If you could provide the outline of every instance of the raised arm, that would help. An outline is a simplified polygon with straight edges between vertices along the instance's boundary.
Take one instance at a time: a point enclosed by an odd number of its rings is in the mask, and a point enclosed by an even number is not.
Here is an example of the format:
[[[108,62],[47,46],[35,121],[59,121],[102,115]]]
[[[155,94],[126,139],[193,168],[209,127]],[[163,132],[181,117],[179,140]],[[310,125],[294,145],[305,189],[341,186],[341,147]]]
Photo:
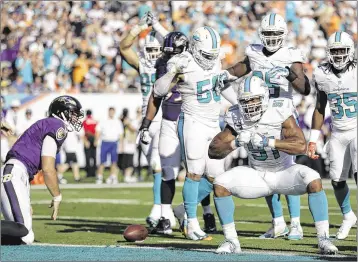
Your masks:
[[[130,31],[126,37],[120,42],[120,46],[119,47],[121,54],[123,57],[127,62],[129,64],[133,67],[138,71],[139,69],[139,58],[137,54],[133,49],[132,46],[134,42],[134,41],[140,33],[148,28],[147,19],[148,21],[148,15],[146,14],[141,20],[139,24],[134,26]]]

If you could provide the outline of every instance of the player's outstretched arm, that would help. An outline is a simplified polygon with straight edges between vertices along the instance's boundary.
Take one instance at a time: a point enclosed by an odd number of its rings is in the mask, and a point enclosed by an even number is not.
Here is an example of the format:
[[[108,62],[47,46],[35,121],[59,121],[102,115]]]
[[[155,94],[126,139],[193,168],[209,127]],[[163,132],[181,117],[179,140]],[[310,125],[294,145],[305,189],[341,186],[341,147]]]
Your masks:
[[[144,15],[139,24],[134,26],[130,31],[126,37],[121,41],[119,47],[121,54],[123,57],[127,62],[129,64],[133,67],[138,71],[139,69],[139,58],[137,54],[132,48],[134,41],[140,33],[148,28],[148,24],[147,23],[149,19],[147,14],[145,15]]]
[[[306,141],[303,133],[301,129],[297,124],[296,121],[293,116],[291,116],[283,122],[282,127],[282,132],[284,139],[280,140],[281,139],[274,139],[272,148],[273,147],[278,150],[292,155],[305,154],[306,152]],[[267,143],[270,144],[270,142]]]
[[[153,91],[149,99],[147,107],[146,116],[145,118],[151,121],[153,120],[159,110],[160,106],[161,106],[162,98],[154,96],[154,92]]]
[[[286,78],[292,85],[292,86],[296,91],[302,95],[306,95],[305,96],[309,94],[311,89],[310,85],[309,80],[305,74],[304,73],[303,68],[303,64],[298,62],[294,62],[289,69],[289,73],[287,77]]]
[[[235,149],[237,148],[237,145],[235,145],[235,139],[237,135],[236,131],[232,129],[229,125],[226,125],[225,129],[216,135],[211,142],[209,146],[208,155],[210,159],[223,159]]]
[[[227,69],[228,72],[233,76],[235,76],[239,78],[251,72],[250,64],[249,59],[246,55],[245,58],[241,61],[237,63],[233,66]]]

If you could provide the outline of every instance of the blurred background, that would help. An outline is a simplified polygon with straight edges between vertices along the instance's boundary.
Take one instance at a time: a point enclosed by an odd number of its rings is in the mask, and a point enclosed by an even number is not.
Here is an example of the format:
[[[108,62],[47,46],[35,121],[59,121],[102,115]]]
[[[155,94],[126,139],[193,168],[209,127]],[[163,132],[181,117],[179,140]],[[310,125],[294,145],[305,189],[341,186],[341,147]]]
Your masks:
[[[1,3],[1,93],[2,97],[1,106],[6,119],[16,130],[16,135],[10,139],[1,137],[1,155],[3,160],[7,150],[28,126],[38,119],[44,117],[50,101],[57,95],[67,93],[76,96],[87,110],[93,111],[87,117],[92,118],[95,125],[107,118],[107,110],[112,105],[116,110],[115,115],[124,126],[124,134],[118,144],[118,154],[128,154],[133,156],[133,171],[139,179],[127,180],[132,181],[143,180],[141,168],[148,166],[135,144],[136,129],[140,126],[141,114],[140,80],[137,72],[122,59],[119,50],[119,43],[133,25],[137,24],[146,11],[151,10],[156,14],[162,25],[170,31],[180,31],[189,36],[195,28],[206,25],[213,27],[218,31],[222,39],[221,47],[226,55],[223,61],[223,68],[227,68],[243,58],[245,47],[249,44],[260,42],[257,32],[262,16],[269,12],[276,12],[285,17],[288,25],[287,45],[300,48],[307,54],[308,62],[305,66],[307,76],[311,79],[312,71],[325,57],[325,49],[328,36],[339,30],[347,31],[357,42],[357,1],[234,1],[230,2],[194,1],[135,1],[131,2],[109,1],[22,1]],[[89,130],[84,130],[73,140],[76,145],[66,149],[61,153],[66,160],[66,154],[76,152],[78,159],[78,163],[81,168],[87,167],[81,174],[82,181],[91,181],[98,160],[94,156],[88,168],[86,141]],[[308,137],[315,100],[315,92],[313,88],[311,94],[305,98],[295,94],[294,102],[299,113],[299,124]],[[323,147],[330,134],[329,110],[318,149],[322,159],[318,161],[310,161],[304,156],[298,156],[297,160],[318,170],[325,178],[330,165]],[[140,35],[134,47],[137,51],[142,48],[148,30]],[[237,152],[239,164],[245,163],[246,152]],[[98,155],[100,143],[93,148]],[[120,160],[118,166],[125,172]]]

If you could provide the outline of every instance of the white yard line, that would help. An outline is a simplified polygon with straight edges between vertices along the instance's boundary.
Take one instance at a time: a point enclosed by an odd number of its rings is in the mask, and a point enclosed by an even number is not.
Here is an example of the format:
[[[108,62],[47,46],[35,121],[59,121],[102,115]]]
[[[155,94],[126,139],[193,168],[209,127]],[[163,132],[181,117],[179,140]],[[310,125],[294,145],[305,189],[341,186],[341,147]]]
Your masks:
[[[98,185],[93,183],[73,184],[67,184],[61,185],[59,186],[63,189],[92,189],[113,188],[150,188],[154,185],[153,184],[152,182],[142,182],[138,183],[119,183],[115,185],[111,185],[105,184]],[[332,190],[332,188],[330,180],[326,179],[324,179],[322,183],[326,191],[327,190]],[[349,181],[348,179],[348,185],[352,191],[357,189],[357,187],[355,183],[354,180],[350,179]],[[31,185],[31,189],[34,190],[39,190],[46,189],[46,185]],[[176,187],[181,187],[183,186],[183,182],[176,182]]]

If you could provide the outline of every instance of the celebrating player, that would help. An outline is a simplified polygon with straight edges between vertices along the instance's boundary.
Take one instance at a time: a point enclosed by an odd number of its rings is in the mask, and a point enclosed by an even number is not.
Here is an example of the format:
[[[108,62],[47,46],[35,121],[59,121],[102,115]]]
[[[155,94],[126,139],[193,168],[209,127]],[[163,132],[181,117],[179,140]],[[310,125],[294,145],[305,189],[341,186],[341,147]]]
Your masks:
[[[290,100],[278,98],[269,99],[268,87],[263,80],[255,76],[249,76],[240,84],[238,97],[239,105],[231,107],[226,116],[226,128],[214,138],[210,145],[209,156],[216,159],[224,157],[236,148],[244,146],[249,154],[249,167],[245,166],[236,167],[216,177],[214,181],[215,203],[226,241],[218,247],[216,253],[240,253],[241,249],[234,223],[234,203],[231,195],[242,198],[251,199],[262,197],[274,194],[286,194],[300,195],[308,192],[309,207],[314,220],[317,233],[319,250],[323,253],[337,253],[337,248],[329,241],[328,204],[325,192],[322,188],[320,176],[317,172],[305,166],[294,163],[293,155],[306,153],[306,142],[302,131],[297,125],[293,113],[294,109]]]
[[[287,33],[287,26],[285,21],[279,14],[271,13],[263,17],[259,30],[259,34],[262,44],[253,44],[248,46],[245,51],[246,57],[240,62],[227,70],[233,76],[241,77],[251,72],[253,76],[257,76],[264,80],[269,89],[270,98],[279,98],[283,97],[292,100],[292,96],[293,89],[304,96],[310,94],[310,86],[308,78],[304,74],[302,64],[306,61],[305,57],[299,49],[284,46]],[[283,215],[279,195],[276,194],[265,198],[270,209],[273,219],[273,226],[264,234],[259,238],[273,238],[286,235],[288,231]],[[291,218],[291,228],[287,239],[302,239],[303,233],[300,223],[300,200],[299,196],[286,196],[287,201]]]
[[[308,156],[313,159],[317,159],[316,150],[316,143],[321,133],[321,129],[325,116],[325,109],[328,100],[330,106],[332,118],[332,124],[333,128],[328,148],[329,152],[330,166],[329,174],[331,179],[337,201],[341,209],[343,216],[343,222],[339,230],[336,235],[336,239],[345,239],[348,235],[351,228],[356,222],[357,218],[351,208],[350,201],[350,193],[346,181],[348,177],[351,164],[353,164],[353,170],[355,179],[357,182],[357,78],[357,72],[356,70],[357,62],[354,58],[354,43],[349,34],[340,31],[334,33],[329,37],[326,50],[328,58],[327,62],[316,68],[313,74],[313,79],[317,92],[316,107],[312,119],[312,127],[308,149]]]
[[[154,97],[162,97],[167,95],[174,85],[177,85],[177,89],[180,93],[182,97],[182,105],[178,123],[178,132],[182,156],[187,172],[183,190],[184,205],[188,218],[188,223],[186,233],[186,237],[193,240],[197,240],[208,239],[208,236],[201,230],[196,214],[198,199],[198,194],[199,182],[205,170],[207,159],[207,150],[209,141],[220,131],[219,124],[219,120],[221,92],[219,82],[221,71],[221,66],[219,54],[220,50],[220,37],[216,31],[210,27],[205,26],[195,30],[190,40],[189,50],[175,56],[168,61],[167,69],[167,73],[155,82],[154,93]],[[223,90],[223,95],[233,90],[230,88]]]
[[[76,131],[78,132],[82,126],[81,118],[83,117],[82,106],[78,100],[70,96],[60,96],[52,101],[49,107],[49,117],[38,121],[28,128],[15,143],[6,156],[6,161],[1,171],[1,207],[5,220],[14,222],[25,225],[29,233],[21,239],[26,244],[32,244],[34,240],[34,233],[32,229],[32,218],[30,202],[30,182],[39,170],[43,171],[45,183],[53,198],[50,207],[53,207],[52,219],[56,221],[62,196],[59,188],[55,163],[56,154],[67,137],[67,132]],[[18,235],[15,231],[13,235]]]
[[[149,98],[152,91],[153,85],[156,79],[156,74],[155,63],[162,53],[161,49],[163,38],[168,32],[160,24],[154,17],[151,12],[147,12],[142,18],[139,24],[134,26],[126,37],[120,42],[120,51],[125,60],[139,72],[141,80],[142,94],[143,103],[142,104],[142,117],[145,118]],[[161,169],[159,151],[159,132],[160,128],[161,114],[158,114],[153,120],[150,129],[146,129],[144,125],[139,128],[140,133],[141,147],[148,160],[154,172],[154,184],[153,186],[154,202],[150,215],[146,219],[147,224],[151,227],[156,227],[161,216],[161,201],[160,197],[161,179]],[[147,30],[149,25],[151,25],[155,31],[151,31],[145,38],[144,49],[138,54],[131,48],[135,39],[142,31]]]

